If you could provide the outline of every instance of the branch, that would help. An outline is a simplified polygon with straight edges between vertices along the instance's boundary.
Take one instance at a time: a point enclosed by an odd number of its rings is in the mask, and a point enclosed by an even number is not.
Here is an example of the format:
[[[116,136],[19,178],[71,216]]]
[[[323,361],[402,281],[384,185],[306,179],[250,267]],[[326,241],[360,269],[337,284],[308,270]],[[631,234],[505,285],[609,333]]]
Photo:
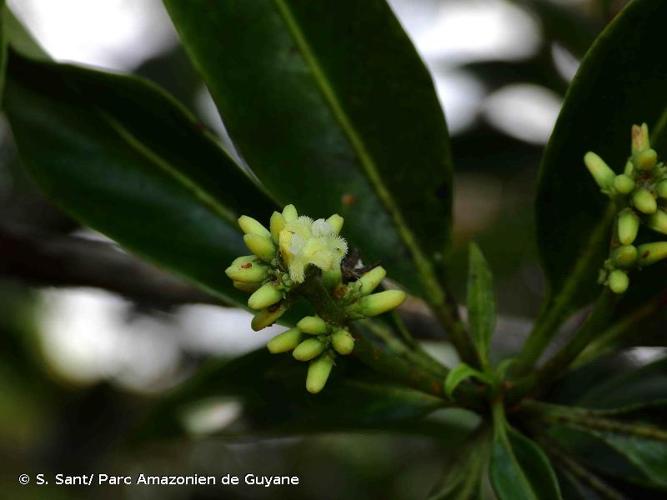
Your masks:
[[[72,287],[93,287],[109,290],[138,303],[158,307],[165,307],[193,303],[221,304],[220,300],[151,265],[123,252],[111,244],[81,238],[50,233],[41,233],[30,229],[14,227],[7,224],[0,224],[0,277],[10,278],[35,286]]]

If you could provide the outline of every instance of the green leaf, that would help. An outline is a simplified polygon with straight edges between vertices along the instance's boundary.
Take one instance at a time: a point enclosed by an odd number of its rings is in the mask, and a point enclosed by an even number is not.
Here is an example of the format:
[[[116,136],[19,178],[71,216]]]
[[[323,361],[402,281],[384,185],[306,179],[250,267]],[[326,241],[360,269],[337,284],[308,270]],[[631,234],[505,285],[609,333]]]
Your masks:
[[[475,244],[471,244],[469,252],[469,266],[467,300],[468,314],[468,320],[472,337],[483,365],[487,366],[491,339],[495,326],[496,315],[492,273],[479,247]]]
[[[465,363],[460,363],[448,373],[445,379],[444,386],[445,394],[451,398],[455,390],[460,383],[472,377],[488,384],[493,383],[493,380],[486,374],[478,370],[471,367]]]
[[[339,360],[324,391],[314,396],[305,391],[306,363],[296,362],[290,355],[272,355],[264,348],[227,362],[213,361],[203,367],[189,380],[184,383],[158,405],[143,425],[139,435],[142,439],[180,436],[184,431],[179,415],[197,402],[213,397],[237,398],[243,403],[244,413],[250,418],[246,432],[300,432],[386,428],[414,421],[443,406],[443,400],[420,392],[374,380],[363,379],[363,375],[355,371],[352,377],[349,372],[360,369],[354,360]]]
[[[444,298],[436,279],[435,265],[443,260],[450,237],[452,168],[446,124],[429,73],[385,1],[265,0],[250,1],[230,0],[165,0],[166,6],[190,56],[209,87],[233,141],[253,171],[282,203],[294,202],[302,212],[320,218],[336,211],[346,218],[343,235],[363,251],[364,261],[380,261],[392,278],[439,304]]]
[[[508,426],[503,416],[494,407],[494,437],[489,474],[495,492],[499,500],[513,500],[519,498],[523,500],[538,500],[561,499],[560,489],[555,474],[547,457],[538,445],[520,433]]]
[[[608,199],[601,193],[583,165],[583,156],[589,149],[599,154],[617,171],[621,171],[630,152],[630,128],[632,124],[644,122],[655,124],[667,106],[667,60],[662,55],[661,48],[663,44],[662,28],[667,19],[667,3],[661,0],[634,1],[605,29],[585,57],[569,91],[543,158],[540,174],[537,204],[538,242],[551,291],[552,307],[565,312],[588,301],[600,288],[596,281],[597,273],[608,251],[609,230],[612,212],[608,209]]]
[[[429,500],[481,500],[483,496],[482,491],[484,474],[487,470],[491,445],[491,433],[486,429],[480,429],[459,452],[453,453],[444,468],[444,474],[428,496]]]
[[[153,85],[139,79],[63,65],[32,61],[12,52],[9,64],[5,106],[21,157],[47,195],[75,218],[112,238],[128,249],[198,284],[221,297],[241,302],[246,298],[233,288],[223,271],[233,258],[246,253],[235,219],[242,213],[251,212],[267,219],[275,205],[237,166],[206,130],[180,105]]]

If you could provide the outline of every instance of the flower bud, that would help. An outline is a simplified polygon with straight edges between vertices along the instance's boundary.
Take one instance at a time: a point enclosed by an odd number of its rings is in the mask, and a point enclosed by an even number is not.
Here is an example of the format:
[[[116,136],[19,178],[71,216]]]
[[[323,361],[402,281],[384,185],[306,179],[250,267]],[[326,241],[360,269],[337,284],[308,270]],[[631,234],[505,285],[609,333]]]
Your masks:
[[[282,214],[286,222],[291,222],[295,221],[298,217],[298,214],[296,208],[291,204],[284,207]]]
[[[651,147],[650,146],[648,127],[646,123],[643,123],[641,126],[633,125],[631,134],[632,136],[632,150],[633,154],[639,153]]]
[[[330,226],[335,234],[339,234],[342,229],[344,221],[343,217],[337,214],[333,214],[333,215],[326,219],[326,221]]]
[[[657,209],[657,205],[655,197],[651,193],[651,192],[644,188],[640,188],[634,192],[632,199],[633,205],[641,212],[645,214],[651,214],[655,213]]]
[[[610,273],[608,283],[610,288],[614,293],[619,294],[623,293],[627,290],[629,283],[628,275],[623,271],[619,270],[615,270]]]
[[[626,163],[624,170],[624,174],[629,177],[633,175],[634,173],[634,166],[631,160],[628,160]]]
[[[317,316],[306,316],[300,320],[297,324],[297,326],[302,332],[315,335],[320,335],[326,333],[327,329],[327,326],[324,320]]]
[[[364,316],[369,317],[378,315],[394,309],[404,302],[406,295],[403,291],[397,290],[389,290],[361,297],[353,307],[355,312],[359,312]]]
[[[261,286],[260,283],[246,283],[237,281],[233,281],[233,286],[237,289],[247,293],[252,293],[258,289]]]
[[[300,342],[293,352],[293,357],[300,361],[309,361],[320,355],[325,350],[325,344],[316,338],[310,338]]]
[[[246,283],[260,283],[268,277],[268,267],[262,263],[254,256],[245,256],[235,259],[229,267],[225,271],[227,276],[234,281]]]
[[[667,258],[667,241],[663,242],[658,242],[643,244],[638,247],[639,261],[639,266],[644,266],[652,264],[664,259]]]
[[[278,320],[285,312],[288,307],[284,304],[276,304],[260,311],[254,316],[250,326],[254,331],[258,331],[270,326]]]
[[[299,344],[302,335],[298,328],[292,328],[278,335],[270,340],[267,344],[268,350],[273,354],[282,353],[292,351]]]
[[[275,304],[282,300],[283,296],[282,292],[272,283],[266,283],[253,293],[248,300],[248,306],[253,309],[258,310],[266,308]]]
[[[308,369],[306,381],[306,388],[309,393],[316,394],[320,392],[325,386],[334,363],[333,359],[329,355],[325,355],[311,362]]]
[[[625,195],[631,193],[635,187],[635,183],[633,179],[627,175],[621,174],[615,177],[613,186],[616,192]]]
[[[630,267],[636,262],[638,253],[636,247],[631,245],[624,245],[616,248],[612,254],[612,259],[615,264],[620,267]]]
[[[246,234],[243,238],[246,245],[250,251],[262,260],[266,262],[270,262],[275,257],[276,251],[275,245],[270,237],[260,236],[256,234]]]
[[[270,232],[274,242],[277,243],[279,242],[279,236],[280,232],[284,228],[286,223],[285,219],[281,213],[274,211],[270,219]]]
[[[619,213],[618,220],[618,239],[622,245],[630,245],[636,239],[639,228],[639,218],[633,210],[629,209],[625,209]]]
[[[615,177],[614,171],[596,154],[592,152],[588,152],[584,157],[584,161],[586,166],[600,188],[604,191],[608,191],[613,185]]]
[[[350,333],[346,329],[341,329],[334,333],[331,340],[333,348],[341,355],[348,355],[353,351],[354,347],[354,339]]]
[[[330,290],[342,283],[342,272],[339,266],[331,270],[322,272],[322,281],[326,288]]]
[[[238,218],[239,225],[242,231],[247,234],[255,234],[260,236],[264,236],[270,239],[271,235],[270,232],[259,222],[255,219],[248,216],[244,215]]]
[[[648,227],[654,230],[663,234],[667,234],[667,212],[661,210],[657,210],[655,214],[650,215],[647,219],[647,223]]]
[[[647,149],[639,153],[638,153],[634,159],[634,163],[638,169],[645,171],[649,171],[653,169],[657,162],[657,152],[652,149]]]
[[[382,266],[378,266],[365,273],[359,278],[357,282],[359,291],[362,295],[368,295],[379,285],[386,275],[386,271]]]
[[[667,199],[667,179],[663,180],[657,184],[656,189],[656,193],[660,198]]]

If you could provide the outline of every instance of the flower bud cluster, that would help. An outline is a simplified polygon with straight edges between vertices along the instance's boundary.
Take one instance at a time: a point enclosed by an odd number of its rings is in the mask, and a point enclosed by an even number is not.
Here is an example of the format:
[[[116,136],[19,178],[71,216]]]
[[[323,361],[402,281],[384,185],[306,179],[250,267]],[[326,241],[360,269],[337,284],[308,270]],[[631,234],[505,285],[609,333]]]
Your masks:
[[[355,341],[347,326],[350,321],[378,315],[398,307],[407,297],[401,290],[388,290],[372,294],[387,274],[379,265],[352,282],[344,283],[341,262],[347,251],[347,243],[339,235],[343,225],[343,218],[336,214],[326,219],[315,220],[298,214],[293,205],[287,205],[281,213],[275,211],[271,217],[269,229],[251,217],[243,216],[237,221],[244,234],[244,242],[253,255],[237,257],[225,271],[237,289],[251,294],[248,300],[248,307],[257,311],[251,323],[253,330],[258,331],[276,322],[288,309],[292,299],[299,295],[314,301],[305,291],[307,279],[320,279],[328,296],[326,301],[332,303],[338,312],[335,318],[308,316],[301,319],[296,326],[275,337],[266,345],[271,353],[291,352],[295,359],[309,363],[306,385],[308,392],[317,393],[324,388],[337,355],[348,355],[353,351]],[[319,310],[320,304],[313,303],[314,310]]]
[[[629,285],[628,272],[635,268],[641,268],[667,258],[667,241],[656,241],[635,246],[640,229],[643,226],[661,235],[667,235],[667,166],[659,160],[656,151],[651,148],[647,124],[632,127],[632,153],[625,166],[623,173],[617,175],[599,156],[589,151],[584,158],[586,166],[603,193],[616,202],[620,209],[616,218],[611,252],[600,273],[600,281],[606,285],[614,292],[619,294],[625,292]]]

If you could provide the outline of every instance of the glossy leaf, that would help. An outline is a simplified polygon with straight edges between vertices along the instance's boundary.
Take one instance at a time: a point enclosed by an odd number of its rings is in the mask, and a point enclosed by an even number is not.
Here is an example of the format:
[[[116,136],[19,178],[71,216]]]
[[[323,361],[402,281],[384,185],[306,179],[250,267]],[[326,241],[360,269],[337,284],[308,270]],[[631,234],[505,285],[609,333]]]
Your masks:
[[[467,445],[457,452],[455,452],[445,465],[444,474],[428,496],[429,500],[480,500],[484,497],[482,491],[484,475],[487,470],[491,445],[491,433],[486,430],[482,429],[469,441]]]
[[[536,443],[509,427],[505,430],[495,430],[495,437],[491,456],[490,477],[494,490],[499,500],[513,500],[518,498],[529,500],[561,499],[560,489],[554,472],[546,456]]]
[[[235,219],[242,213],[252,212],[268,218],[274,205],[269,199],[237,166],[204,128],[177,103],[153,85],[139,79],[68,66],[32,61],[12,53],[10,59],[5,106],[21,157],[48,196],[77,219],[114,239],[130,250],[197,283],[219,296],[241,302],[246,298],[234,289],[223,271],[233,258],[246,253]]]
[[[491,339],[495,326],[496,315],[492,273],[484,256],[477,245],[471,244],[469,252],[469,266],[467,300],[468,314],[468,320],[472,337],[478,353],[484,365],[488,365],[489,350]]]
[[[632,124],[645,122],[654,125],[667,105],[667,95],[664,91],[667,81],[667,60],[661,55],[662,27],[667,19],[667,4],[660,0],[633,1],[600,36],[585,57],[567,95],[541,165],[537,206],[538,241],[552,296],[562,311],[580,305],[598,292],[597,273],[608,251],[609,225],[611,221],[607,198],[601,194],[583,164],[583,156],[589,149],[599,154],[617,171],[621,171],[630,151],[630,128]]]
[[[293,201],[302,212],[321,218],[335,211],[345,217],[344,236],[361,249],[365,261],[382,263],[392,278],[433,300],[442,300],[433,266],[442,260],[449,242],[451,210],[451,162],[446,124],[428,72],[385,1],[275,0],[241,1],[216,0],[164,1],[187,50],[211,91],[235,145],[262,182],[284,203]]]
[[[141,438],[176,437],[184,432],[179,415],[193,404],[211,397],[236,397],[243,403],[245,412],[249,418],[252,432],[300,432],[391,427],[397,424],[412,422],[443,406],[443,400],[420,392],[371,380],[363,380],[363,375],[350,376],[347,370],[356,370],[355,360],[340,360],[325,389],[315,397],[305,391],[306,363],[298,363],[288,355],[272,355],[264,348],[227,362],[214,361],[205,366],[192,378],[180,386],[158,406],[142,428]]]

